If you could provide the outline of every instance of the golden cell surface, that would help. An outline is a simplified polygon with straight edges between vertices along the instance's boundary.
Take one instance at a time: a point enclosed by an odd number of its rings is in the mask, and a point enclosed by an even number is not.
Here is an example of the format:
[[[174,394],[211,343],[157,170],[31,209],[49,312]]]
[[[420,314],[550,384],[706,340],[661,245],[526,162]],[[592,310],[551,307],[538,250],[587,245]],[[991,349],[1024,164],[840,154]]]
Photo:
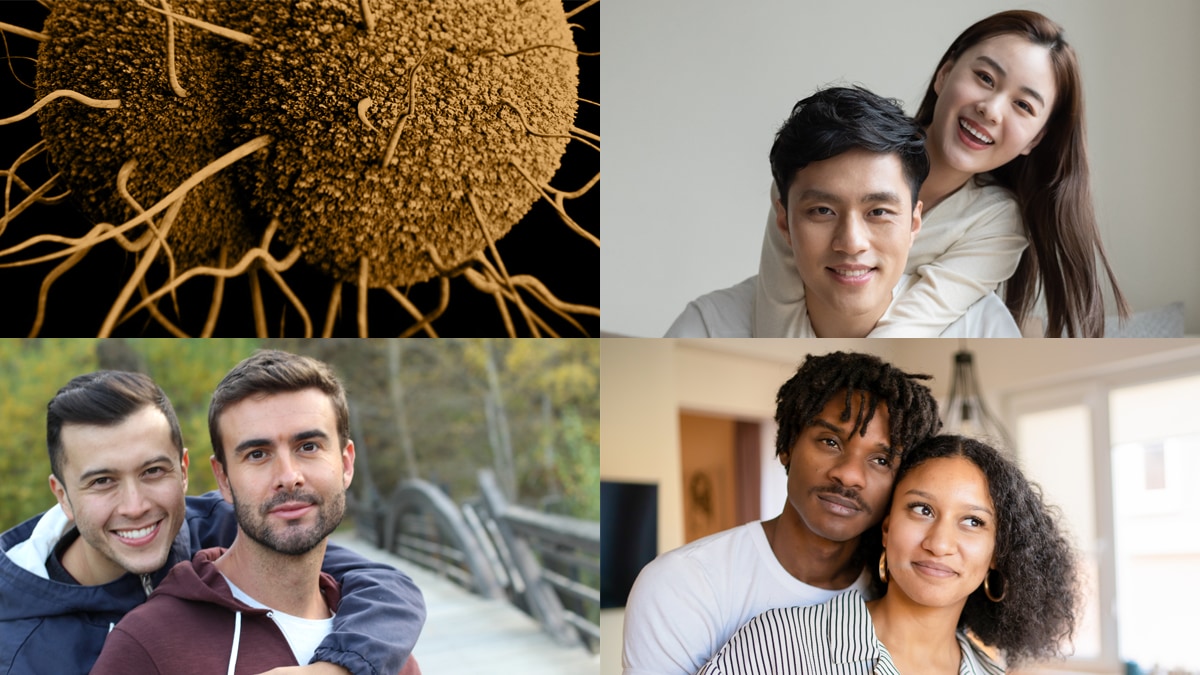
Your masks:
[[[19,279],[18,317],[33,315],[30,334],[304,334],[555,335],[598,331],[599,183],[598,3],[545,0],[298,0],[294,2],[185,0],[48,1],[45,23],[14,16],[14,3],[5,3],[0,18],[6,44],[36,42],[36,87],[24,112],[0,109],[0,136],[5,150],[0,173],[8,184],[0,227],[0,282]],[[4,93],[29,88],[15,67]],[[28,116],[35,112],[40,140],[30,143]]]

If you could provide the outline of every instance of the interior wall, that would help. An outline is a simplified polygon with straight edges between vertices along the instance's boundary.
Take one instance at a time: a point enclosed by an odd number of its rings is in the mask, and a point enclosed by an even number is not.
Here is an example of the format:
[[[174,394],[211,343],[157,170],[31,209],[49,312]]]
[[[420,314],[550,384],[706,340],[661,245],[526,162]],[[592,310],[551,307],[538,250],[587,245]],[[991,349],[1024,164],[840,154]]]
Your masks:
[[[611,2],[604,7],[602,36],[606,150],[601,160],[607,183],[601,196],[607,245],[601,262],[602,330],[640,336],[661,336],[688,301],[706,292],[734,284],[756,273],[767,212],[770,177],[767,156],[775,131],[797,100],[827,85],[857,83],[915,109],[944,50],[966,26],[994,12],[1015,7],[1038,10],[1063,25],[1080,58],[1085,92],[1093,193],[1103,239],[1122,288],[1135,309],[1148,309],[1183,300],[1188,334],[1200,334],[1200,269],[1192,260],[1200,247],[1200,229],[1186,196],[1200,180],[1200,128],[1193,121],[1200,104],[1200,79],[1192,74],[1200,58],[1200,4],[1189,0],[1158,0],[1149,4],[1112,0],[1046,0],[1013,3],[997,0],[963,3],[917,0],[901,3],[873,0],[841,2],[656,0],[652,2]]]
[[[1071,379],[1142,368],[1169,369],[1171,363],[1200,358],[1200,339],[1160,340],[818,340],[657,340],[609,338],[601,341],[601,479],[651,481],[660,484],[659,527],[660,553],[683,544],[682,488],[680,474],[678,414],[680,410],[702,411],[749,419],[773,420],[776,392],[807,354],[849,350],[872,353],[909,372],[926,373],[935,378],[928,384],[939,401],[947,398],[954,351],[966,347],[976,355],[977,372],[993,410],[1000,413],[1006,393],[1055,384]],[[602,674],[615,675],[620,672],[622,610],[602,612]],[[783,499],[777,497],[771,509],[781,508]]]
[[[735,457],[736,447],[736,421],[730,418],[682,413],[680,417],[681,472],[683,480],[685,541],[689,542],[737,526],[736,504],[739,487],[736,475]]]

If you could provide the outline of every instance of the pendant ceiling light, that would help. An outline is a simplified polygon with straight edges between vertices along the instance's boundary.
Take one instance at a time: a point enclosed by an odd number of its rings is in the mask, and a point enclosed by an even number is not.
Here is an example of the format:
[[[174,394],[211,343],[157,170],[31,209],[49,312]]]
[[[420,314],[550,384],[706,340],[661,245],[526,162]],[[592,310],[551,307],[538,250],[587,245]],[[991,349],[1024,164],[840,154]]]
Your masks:
[[[1003,451],[1012,451],[1014,447],[1011,438],[998,418],[992,414],[985,404],[974,366],[973,354],[963,349],[954,354],[954,372],[949,399],[945,405],[943,417],[943,431],[970,437],[1001,445]]]

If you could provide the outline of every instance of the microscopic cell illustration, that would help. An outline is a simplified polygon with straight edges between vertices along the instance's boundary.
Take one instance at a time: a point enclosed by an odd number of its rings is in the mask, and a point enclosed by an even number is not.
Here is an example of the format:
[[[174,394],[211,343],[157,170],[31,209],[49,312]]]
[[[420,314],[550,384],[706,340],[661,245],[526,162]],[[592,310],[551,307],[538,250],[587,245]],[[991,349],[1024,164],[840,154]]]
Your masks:
[[[0,4],[0,30],[8,66],[0,76],[0,179],[5,184],[0,226],[0,274],[10,334],[207,336],[240,334],[313,336],[424,335],[587,336],[599,332],[599,1],[519,0],[43,0]]]

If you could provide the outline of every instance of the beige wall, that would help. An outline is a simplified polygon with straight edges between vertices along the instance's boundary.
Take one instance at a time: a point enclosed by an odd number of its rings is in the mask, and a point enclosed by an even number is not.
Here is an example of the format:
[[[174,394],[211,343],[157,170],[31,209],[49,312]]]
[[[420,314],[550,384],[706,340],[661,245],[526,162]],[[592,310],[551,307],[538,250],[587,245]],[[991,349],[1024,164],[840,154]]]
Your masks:
[[[605,152],[601,160],[607,179],[601,199],[607,248],[601,262],[602,328],[611,332],[644,336],[661,336],[686,303],[700,294],[737,283],[757,271],[771,183],[767,155],[778,126],[796,101],[826,85],[855,83],[904,102],[913,113],[939,59],[955,36],[973,22],[1002,9],[1026,7],[1041,11],[1065,27],[1082,63],[1094,199],[1103,239],[1120,282],[1135,309],[1148,309],[1183,300],[1188,334],[1200,334],[1200,267],[1193,263],[1200,246],[1200,221],[1187,198],[1200,181],[1200,164],[1193,151],[1200,143],[1195,111],[1200,110],[1200,79],[1193,74],[1200,59],[1200,4],[1192,0],[1156,0],[1148,4],[1118,0],[1070,0],[947,2],[942,0],[817,2],[790,0],[656,0],[652,2],[611,2],[604,7],[602,36]]]
[[[683,409],[754,419],[773,419],[775,393],[807,354],[846,350],[874,353],[908,371],[934,375],[930,387],[940,401],[947,397],[954,353],[964,345],[975,354],[979,379],[987,389],[992,408],[999,414],[1008,395],[1087,376],[1094,376],[1136,368],[1169,370],[1173,362],[1200,359],[1200,339],[1174,340],[1087,340],[1065,341],[1025,340],[843,340],[684,340],[607,338],[601,343],[601,478],[656,482],[660,485],[659,541],[660,553],[683,544],[682,498],[679,459],[678,412]],[[622,612],[610,610],[601,615],[603,675],[619,674]]]

